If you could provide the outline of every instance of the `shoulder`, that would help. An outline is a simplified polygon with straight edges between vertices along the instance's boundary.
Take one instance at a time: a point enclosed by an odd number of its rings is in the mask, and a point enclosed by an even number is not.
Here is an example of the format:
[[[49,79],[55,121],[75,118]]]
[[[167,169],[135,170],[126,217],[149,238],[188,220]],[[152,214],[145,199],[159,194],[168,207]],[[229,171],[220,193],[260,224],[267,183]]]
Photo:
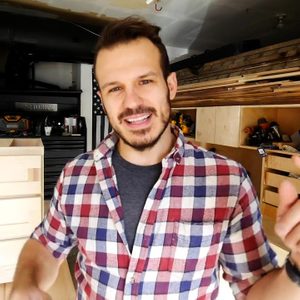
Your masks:
[[[90,174],[91,170],[94,169],[94,164],[93,151],[89,151],[79,155],[70,161],[66,164],[64,170],[65,176],[75,176],[86,175]]]

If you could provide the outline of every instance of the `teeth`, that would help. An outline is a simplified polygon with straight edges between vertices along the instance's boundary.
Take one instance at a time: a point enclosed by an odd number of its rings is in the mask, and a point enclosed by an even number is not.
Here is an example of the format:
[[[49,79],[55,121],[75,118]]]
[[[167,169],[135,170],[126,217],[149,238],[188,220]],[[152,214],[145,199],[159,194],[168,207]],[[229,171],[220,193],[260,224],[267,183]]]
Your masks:
[[[150,115],[145,115],[140,117],[134,118],[128,118],[127,121],[131,123],[138,122],[142,121],[148,118],[149,116]]]

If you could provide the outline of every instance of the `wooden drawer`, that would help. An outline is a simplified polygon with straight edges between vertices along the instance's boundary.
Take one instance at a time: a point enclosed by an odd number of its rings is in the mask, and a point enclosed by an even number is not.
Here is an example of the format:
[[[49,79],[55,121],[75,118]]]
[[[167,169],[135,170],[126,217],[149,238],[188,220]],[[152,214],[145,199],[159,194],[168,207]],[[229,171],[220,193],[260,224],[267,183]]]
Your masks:
[[[0,198],[18,197],[22,196],[41,195],[42,191],[41,173],[42,171],[42,161],[41,156],[34,155],[30,156],[24,156],[0,156],[0,163],[2,171],[0,173]]]
[[[0,199],[0,241],[3,240],[17,238],[23,238],[28,237],[41,220],[42,214],[42,205],[41,201],[39,197],[33,197],[31,198],[2,199]]]
[[[300,193],[300,180],[295,178],[274,173],[272,173],[268,171],[265,175],[265,185],[266,185],[278,188],[283,180],[289,180],[295,187],[298,193]]]
[[[279,202],[279,197],[278,193],[268,190],[265,190],[264,193],[264,197],[263,195],[264,202],[274,206],[278,206]]]
[[[28,239],[18,239],[16,240],[0,241],[0,283],[8,282],[12,281],[18,257],[23,246],[27,240]]]
[[[2,170],[4,170],[0,172],[0,183],[11,182],[18,182],[29,181],[33,179],[40,179],[39,173],[40,175],[41,166],[42,164],[40,156],[0,156],[0,165]]]
[[[277,156],[269,154],[266,158],[265,163],[266,168],[269,168],[282,171],[296,173],[294,174],[299,174],[300,172],[299,168],[298,168],[294,165],[290,156],[289,157]]]
[[[0,198],[20,197],[37,195],[41,195],[42,191],[42,185],[41,181],[30,181],[26,182],[18,182],[0,183]]]

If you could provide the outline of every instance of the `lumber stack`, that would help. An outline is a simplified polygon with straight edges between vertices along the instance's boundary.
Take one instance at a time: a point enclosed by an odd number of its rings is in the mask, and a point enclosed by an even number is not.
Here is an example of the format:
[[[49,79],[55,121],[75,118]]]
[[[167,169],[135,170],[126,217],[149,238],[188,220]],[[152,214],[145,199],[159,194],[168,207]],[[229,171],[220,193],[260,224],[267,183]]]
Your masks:
[[[213,106],[240,105],[284,104],[291,104],[300,103],[300,67],[287,68],[265,71],[255,73],[245,74],[218,79],[183,85],[179,87],[176,98],[171,102],[171,106],[175,108],[184,107]]]
[[[300,38],[286,42],[280,43],[255,50],[250,51],[229,57],[204,64],[204,65],[197,69],[193,68],[193,72],[188,68],[183,69],[176,72],[179,84],[179,85],[183,85],[187,84],[226,78],[248,74],[258,73],[260,72],[277,70],[296,67],[300,67]]]

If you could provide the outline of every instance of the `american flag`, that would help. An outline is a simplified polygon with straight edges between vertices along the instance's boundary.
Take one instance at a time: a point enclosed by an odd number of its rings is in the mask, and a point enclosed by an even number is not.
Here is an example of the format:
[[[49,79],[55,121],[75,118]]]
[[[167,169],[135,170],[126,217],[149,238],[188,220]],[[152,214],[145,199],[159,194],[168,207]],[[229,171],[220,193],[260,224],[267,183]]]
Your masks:
[[[97,92],[99,88],[97,81],[95,77],[94,71],[93,70],[92,76],[93,84],[92,82],[93,91],[92,95],[93,99],[92,114],[93,118],[92,119],[92,145],[93,149],[98,146],[98,145],[111,130],[111,128],[110,124],[101,104],[101,100]]]

